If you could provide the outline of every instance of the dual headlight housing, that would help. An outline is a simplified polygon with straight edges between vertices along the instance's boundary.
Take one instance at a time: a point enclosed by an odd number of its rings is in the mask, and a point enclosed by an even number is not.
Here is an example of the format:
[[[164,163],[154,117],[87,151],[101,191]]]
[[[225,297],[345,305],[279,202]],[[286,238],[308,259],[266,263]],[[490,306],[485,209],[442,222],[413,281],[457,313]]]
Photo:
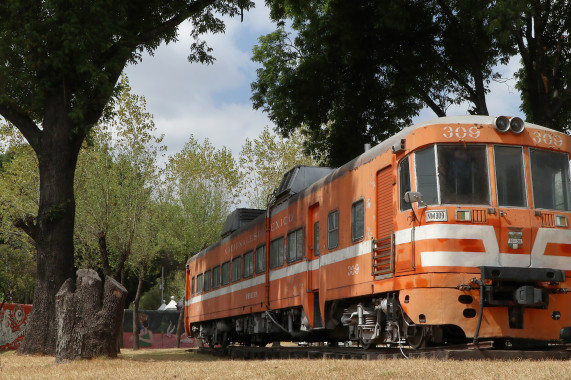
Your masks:
[[[509,129],[512,133],[519,134],[525,129],[525,124],[523,120],[518,117],[514,117],[510,119],[505,116],[500,116],[495,118],[493,122],[494,127],[500,132],[505,134]]]

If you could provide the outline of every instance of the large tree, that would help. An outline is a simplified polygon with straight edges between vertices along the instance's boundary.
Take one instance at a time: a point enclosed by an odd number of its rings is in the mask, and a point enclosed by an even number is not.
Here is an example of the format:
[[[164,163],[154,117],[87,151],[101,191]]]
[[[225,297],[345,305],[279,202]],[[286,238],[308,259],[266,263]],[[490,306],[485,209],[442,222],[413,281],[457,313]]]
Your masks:
[[[428,107],[438,116],[445,116],[450,105],[465,103],[470,114],[488,114],[486,98],[492,80],[500,79],[498,73],[511,57],[521,57],[523,66],[518,78],[518,88],[522,91],[523,109],[528,120],[563,130],[571,112],[570,95],[569,25],[571,21],[569,0],[539,0],[531,2],[520,0],[491,1],[469,0],[364,0],[350,2],[339,0],[314,0],[301,2],[296,0],[270,0],[271,14],[278,26],[275,32],[260,38],[260,45],[255,47],[253,59],[262,64],[257,79],[252,85],[254,107],[266,111],[281,133],[286,135],[298,128],[308,128],[314,148],[325,153],[330,165],[340,165],[361,152],[363,143],[380,141],[409,123],[422,107]]]
[[[127,63],[139,60],[143,51],[153,52],[162,42],[176,41],[178,25],[189,18],[193,25],[192,34],[196,37],[205,32],[220,32],[224,30],[224,23],[215,14],[236,15],[253,4],[246,0],[80,0],[52,0],[38,1],[10,0],[0,2],[0,114],[22,132],[38,157],[40,180],[40,197],[36,222],[29,221],[27,227],[37,247],[37,264],[38,270],[34,298],[34,308],[26,337],[21,347],[21,352],[53,354],[56,346],[55,321],[55,294],[66,279],[74,277],[73,243],[75,207],[74,192],[74,173],[80,148],[87,134],[100,118],[106,105],[114,93],[118,79]],[[190,61],[210,62],[212,58],[204,42],[197,40],[192,46]]]
[[[569,131],[571,118],[571,0],[539,0],[531,1],[505,0],[497,2],[497,29],[495,33],[499,34],[508,47],[517,50],[522,66],[518,73],[518,80],[517,87],[521,92],[522,104],[521,108],[529,121],[562,131]]]

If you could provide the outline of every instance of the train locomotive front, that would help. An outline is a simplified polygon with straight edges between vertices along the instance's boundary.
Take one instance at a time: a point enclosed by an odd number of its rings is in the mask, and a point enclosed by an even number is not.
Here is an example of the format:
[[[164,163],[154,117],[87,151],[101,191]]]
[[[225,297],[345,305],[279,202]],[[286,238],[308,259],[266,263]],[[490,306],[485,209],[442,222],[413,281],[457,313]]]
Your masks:
[[[406,344],[416,348],[488,340],[499,346],[538,346],[571,340],[571,253],[569,159],[571,140],[567,135],[514,118],[478,116],[441,118],[405,129],[338,169],[296,167],[286,174],[266,210],[238,210],[227,220],[223,240],[193,257],[187,263],[185,322],[187,334],[199,337],[209,345],[235,343],[263,345],[278,340],[339,342],[354,341],[366,348],[381,344]]]

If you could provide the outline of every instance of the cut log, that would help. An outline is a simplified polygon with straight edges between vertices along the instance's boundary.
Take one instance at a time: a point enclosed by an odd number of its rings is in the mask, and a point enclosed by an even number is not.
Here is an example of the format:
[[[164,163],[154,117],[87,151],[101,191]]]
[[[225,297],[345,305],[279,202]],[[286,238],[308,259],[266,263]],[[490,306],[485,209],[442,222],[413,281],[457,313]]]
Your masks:
[[[89,269],[79,269],[77,273],[77,279],[75,287],[72,279],[66,280],[56,295],[56,322],[57,326],[56,363],[80,359],[88,359],[100,356],[116,357],[118,352],[116,344],[122,317],[127,291],[121,284],[108,275],[105,279],[105,283],[102,287],[102,281],[96,271]]]

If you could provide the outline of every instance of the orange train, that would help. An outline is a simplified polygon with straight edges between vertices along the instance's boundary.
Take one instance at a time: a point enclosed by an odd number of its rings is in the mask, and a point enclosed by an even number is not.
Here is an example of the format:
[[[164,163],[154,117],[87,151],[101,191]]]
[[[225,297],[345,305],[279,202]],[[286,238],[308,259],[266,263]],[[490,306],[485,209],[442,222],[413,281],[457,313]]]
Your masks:
[[[542,345],[553,341],[571,341],[571,253],[569,160],[571,138],[562,133],[509,117],[467,116],[441,118],[406,128],[338,169],[296,167],[285,174],[279,187],[274,192],[266,210],[239,209],[230,214],[224,227],[222,240],[189,259],[186,266],[185,323],[186,334],[199,337],[208,345],[235,343],[263,345],[273,341],[355,341],[366,347],[404,342],[413,347],[492,340],[497,346]]]

